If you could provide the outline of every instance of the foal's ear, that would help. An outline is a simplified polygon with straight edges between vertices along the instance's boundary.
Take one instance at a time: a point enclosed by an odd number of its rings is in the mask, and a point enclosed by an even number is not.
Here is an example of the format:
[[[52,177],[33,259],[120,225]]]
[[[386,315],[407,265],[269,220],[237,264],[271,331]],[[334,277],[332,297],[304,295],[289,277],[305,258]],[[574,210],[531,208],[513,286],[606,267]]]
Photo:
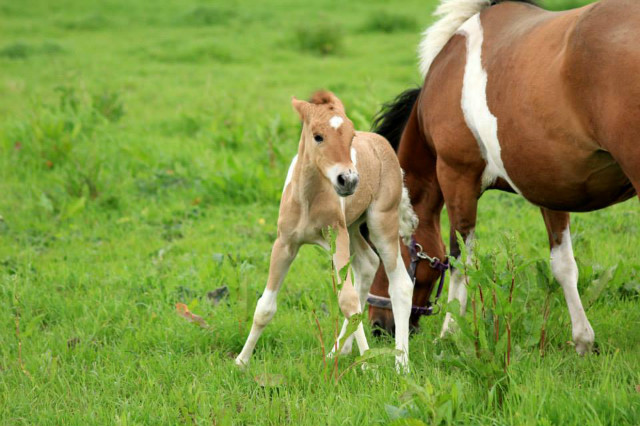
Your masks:
[[[308,109],[308,108],[309,103],[302,100],[296,99],[294,95],[291,102],[293,107],[297,112],[299,115],[301,120],[304,120]]]

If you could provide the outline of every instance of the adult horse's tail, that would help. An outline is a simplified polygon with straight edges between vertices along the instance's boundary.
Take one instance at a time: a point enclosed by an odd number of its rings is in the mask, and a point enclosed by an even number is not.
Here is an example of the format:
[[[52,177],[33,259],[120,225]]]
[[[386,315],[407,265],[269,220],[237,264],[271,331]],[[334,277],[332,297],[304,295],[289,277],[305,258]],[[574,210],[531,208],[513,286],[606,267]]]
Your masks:
[[[441,0],[440,4],[433,15],[440,19],[424,31],[422,40],[419,47],[420,67],[423,77],[426,76],[432,62],[448,41],[462,24],[471,17],[491,5],[491,0]],[[372,131],[383,136],[389,141],[396,151],[403,131],[415,103],[420,93],[420,88],[408,89],[390,102],[384,105],[373,120]]]
[[[419,65],[422,76],[426,76],[432,62],[453,35],[463,23],[476,14],[486,8],[491,6],[492,0],[442,0],[434,13],[435,16],[440,18],[423,32],[423,37],[418,49],[419,57],[420,61]],[[495,4],[500,1],[494,1]]]
[[[449,40],[463,23],[476,14],[489,7],[493,4],[501,3],[508,0],[442,0],[433,15],[440,18],[423,32],[423,37],[418,49],[419,57],[419,65],[422,76],[426,76],[433,61]],[[420,93],[421,88],[413,88],[403,92],[392,101],[384,105],[374,118],[372,126],[372,131],[385,137],[391,144],[396,151],[403,131],[415,103]],[[515,1],[535,4],[536,0],[510,0]]]

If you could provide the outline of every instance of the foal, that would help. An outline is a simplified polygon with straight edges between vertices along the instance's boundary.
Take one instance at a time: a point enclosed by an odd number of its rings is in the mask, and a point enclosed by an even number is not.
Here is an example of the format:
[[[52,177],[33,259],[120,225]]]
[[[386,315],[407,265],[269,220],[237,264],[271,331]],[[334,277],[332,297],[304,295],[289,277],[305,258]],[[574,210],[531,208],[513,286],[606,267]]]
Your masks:
[[[410,205],[407,193],[403,186],[403,176],[395,153],[386,139],[373,133],[355,132],[352,122],[346,117],[343,105],[334,94],[324,91],[314,93],[310,103],[292,98],[292,105],[304,122],[297,155],[293,159],[286,178],[279,213],[277,238],[272,249],[267,286],[257,304],[251,330],[243,349],[235,361],[238,366],[247,364],[259,337],[276,312],[276,296],[291,264],[302,244],[316,244],[328,249],[329,245],[322,233],[329,227],[337,231],[336,250],[332,261],[339,272],[349,261],[351,254],[355,281],[348,275],[338,296],[340,309],[347,319],[362,312],[368,292],[381,259],[387,272],[396,326],[396,349],[401,350],[396,357],[396,369],[408,369],[408,329],[413,287],[400,254],[399,235],[410,236],[417,225],[417,218]],[[354,334],[361,354],[369,349],[361,322]],[[377,249],[377,255],[362,236],[358,227],[366,221],[371,239]],[[344,354],[351,351],[353,334],[340,350]],[[344,335],[349,321],[345,320],[338,342]]]

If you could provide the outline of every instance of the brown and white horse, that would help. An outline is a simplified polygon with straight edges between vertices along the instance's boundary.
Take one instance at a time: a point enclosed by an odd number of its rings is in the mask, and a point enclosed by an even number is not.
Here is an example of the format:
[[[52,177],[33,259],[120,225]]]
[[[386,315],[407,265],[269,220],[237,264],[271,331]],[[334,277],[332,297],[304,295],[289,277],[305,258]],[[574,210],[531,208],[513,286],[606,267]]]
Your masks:
[[[590,351],[595,335],[584,311],[577,289],[578,271],[572,250],[569,212],[597,210],[630,198],[640,193],[640,2],[633,0],[606,0],[573,10],[554,13],[525,2],[506,1],[495,4],[487,0],[444,0],[436,12],[441,19],[425,31],[420,48],[421,70],[425,78],[422,89],[405,92],[386,108],[377,124],[377,130],[392,141],[403,128],[397,152],[414,207],[420,219],[415,238],[427,254],[443,259],[446,250],[440,232],[440,214],[444,203],[450,220],[450,257],[461,254],[455,236],[459,232],[470,247],[474,236],[478,198],[489,188],[516,192],[541,209],[549,237],[552,273],[562,287],[572,320],[572,336],[579,354]],[[424,307],[441,272],[422,265],[418,268],[413,303]],[[455,270],[450,280],[448,300],[458,299],[464,313],[467,297],[463,276]],[[391,332],[394,325],[388,310],[370,307],[370,321]],[[370,292],[387,297],[385,281],[379,273]],[[450,330],[451,316],[447,314],[441,334]]]
[[[276,297],[289,268],[302,244],[316,244],[329,249],[325,231],[329,227],[336,231],[335,250],[333,261],[338,272],[345,266],[353,254],[352,268],[355,276],[355,284],[348,273],[338,296],[339,307],[347,319],[362,312],[369,289],[381,259],[387,272],[396,320],[399,324],[396,331],[396,366],[400,371],[408,368],[409,319],[413,284],[408,275],[400,255],[399,236],[409,237],[415,229],[417,219],[411,207],[396,155],[388,142],[377,134],[355,131],[352,123],[345,114],[342,102],[331,92],[319,91],[314,94],[310,103],[293,98],[292,103],[303,123],[297,155],[293,159],[285,182],[279,212],[277,237],[272,249],[268,280],[264,291],[257,304],[250,333],[235,363],[242,366],[248,363],[259,337],[276,312]],[[345,321],[333,351],[350,352],[354,336],[362,355],[368,348],[362,324],[347,339],[343,347],[338,349],[338,343],[346,333],[348,321]],[[360,226],[367,223],[371,239],[379,250],[375,253],[360,233]]]

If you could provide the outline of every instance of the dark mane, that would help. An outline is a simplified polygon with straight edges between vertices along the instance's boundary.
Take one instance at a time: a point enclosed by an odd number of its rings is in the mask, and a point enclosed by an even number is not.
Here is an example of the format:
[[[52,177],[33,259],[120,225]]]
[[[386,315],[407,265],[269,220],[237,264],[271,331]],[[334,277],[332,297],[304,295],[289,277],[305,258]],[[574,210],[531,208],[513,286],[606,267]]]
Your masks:
[[[398,147],[404,129],[414,105],[418,98],[421,88],[417,87],[405,91],[399,95],[393,100],[382,105],[378,113],[374,116],[371,127],[373,132],[385,137],[396,151]]]

